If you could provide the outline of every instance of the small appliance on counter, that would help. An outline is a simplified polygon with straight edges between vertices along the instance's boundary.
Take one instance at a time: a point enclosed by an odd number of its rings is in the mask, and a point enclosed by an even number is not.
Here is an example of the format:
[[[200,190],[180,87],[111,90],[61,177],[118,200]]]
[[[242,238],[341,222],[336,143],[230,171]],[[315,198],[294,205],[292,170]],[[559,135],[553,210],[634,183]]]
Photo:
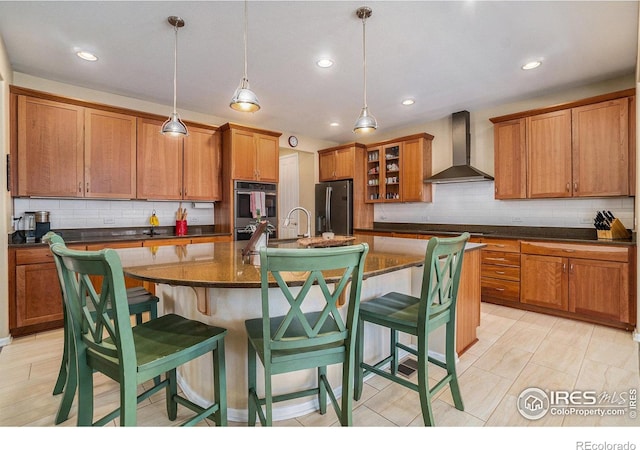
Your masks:
[[[47,211],[38,211],[34,213],[35,217],[35,241],[40,242],[42,237],[48,232],[50,231],[50,224],[49,217],[50,213]]]
[[[35,220],[36,212],[25,212],[24,215],[24,228],[23,228],[25,240],[26,243],[35,243],[36,239],[36,218]]]

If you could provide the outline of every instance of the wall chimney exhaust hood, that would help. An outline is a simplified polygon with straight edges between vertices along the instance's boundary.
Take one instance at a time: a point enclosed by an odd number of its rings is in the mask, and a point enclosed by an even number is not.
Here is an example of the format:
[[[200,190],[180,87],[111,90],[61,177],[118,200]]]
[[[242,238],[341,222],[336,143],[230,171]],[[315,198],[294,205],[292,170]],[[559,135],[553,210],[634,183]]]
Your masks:
[[[470,165],[470,146],[471,141],[470,130],[470,114],[467,110],[458,112],[452,114],[452,133],[453,155],[453,166],[423,181],[426,183],[447,183],[462,182],[489,181],[495,178],[475,168]]]

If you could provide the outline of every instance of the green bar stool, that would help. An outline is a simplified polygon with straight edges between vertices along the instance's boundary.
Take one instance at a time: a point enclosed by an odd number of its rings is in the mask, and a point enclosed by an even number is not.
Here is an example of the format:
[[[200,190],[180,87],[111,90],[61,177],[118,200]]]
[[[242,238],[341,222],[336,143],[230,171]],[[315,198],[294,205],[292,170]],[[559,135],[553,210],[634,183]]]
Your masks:
[[[310,396],[317,396],[321,415],[326,413],[328,396],[343,426],[352,426],[353,380],[355,367],[355,327],[357,323],[364,263],[368,248],[367,243],[343,247],[307,249],[291,249],[261,248],[260,254],[262,317],[245,321],[248,340],[248,426],[254,426],[258,415],[262,426],[271,426],[273,419],[273,403]],[[272,379],[273,375],[313,368],[317,369],[317,387],[277,395],[272,395]],[[339,404],[327,377],[327,365],[342,364],[342,398]],[[271,318],[270,308],[274,293],[283,293],[286,315]],[[308,295],[314,283],[318,285],[322,295],[320,311],[305,312],[305,306],[314,301],[318,301],[318,296]],[[257,361],[258,357],[264,366],[265,392],[264,398],[257,395]],[[351,284],[345,320],[338,309],[339,297],[350,280]],[[291,286],[302,286],[296,295],[291,290]],[[333,292],[327,285],[335,282]],[[274,281],[278,288],[273,288]]]
[[[456,303],[465,246],[470,234],[465,233],[458,237],[448,238],[431,238],[427,246],[420,299],[397,291],[361,303],[357,335],[357,367],[355,385],[355,399],[359,400],[362,394],[364,376],[369,373],[374,373],[418,392],[425,426],[435,425],[431,403],[431,397],[445,386],[450,385],[455,407],[459,410],[464,410],[456,372],[455,331]],[[390,329],[390,355],[371,365],[363,362],[364,346],[364,326],[366,322]],[[428,356],[429,333],[442,326],[446,327],[445,361],[440,361]],[[398,362],[399,348],[417,357],[417,384],[398,375]],[[447,374],[430,389],[428,382],[428,366],[429,362],[445,369]],[[417,348],[403,344],[397,340],[399,331],[417,337]]]
[[[53,395],[63,394],[55,420],[56,425],[61,423],[67,420],[75,395],[76,390],[75,377],[69,383],[68,368],[68,352],[69,338],[66,325],[66,315],[64,301],[62,301],[63,311],[63,317],[65,322],[64,329],[63,355],[59,372],[53,391]],[[159,298],[140,286],[127,289],[127,296],[130,314],[135,316],[136,324],[142,324],[144,313],[149,313],[149,318],[153,319],[157,318],[157,306]],[[50,246],[54,243],[60,243],[65,244],[63,238],[54,232],[49,232],[42,238],[42,242],[47,242]],[[64,296],[64,289],[62,277],[60,270],[58,270],[61,291]],[[156,385],[160,382],[160,376],[153,379]]]
[[[176,420],[178,403],[196,413],[181,425],[193,425],[205,418],[210,418],[219,426],[227,425],[226,376],[224,341],[227,329],[208,325],[173,314],[167,314],[132,327],[123,271],[119,256],[112,248],[93,252],[68,249],[63,243],[52,243],[51,250],[63,280],[66,322],[69,333],[68,358],[69,364],[68,379],[78,385],[78,425],[104,425],[119,416],[121,426],[132,426],[137,424],[137,404],[164,388],[166,392],[166,406],[169,419]],[[178,394],[176,368],[209,352],[212,356],[215,398],[211,405],[203,407]],[[120,407],[94,422],[93,371],[99,371],[120,384]],[[138,394],[138,386],[165,373],[165,380]],[[92,277],[102,277],[102,284],[99,294],[93,284]]]

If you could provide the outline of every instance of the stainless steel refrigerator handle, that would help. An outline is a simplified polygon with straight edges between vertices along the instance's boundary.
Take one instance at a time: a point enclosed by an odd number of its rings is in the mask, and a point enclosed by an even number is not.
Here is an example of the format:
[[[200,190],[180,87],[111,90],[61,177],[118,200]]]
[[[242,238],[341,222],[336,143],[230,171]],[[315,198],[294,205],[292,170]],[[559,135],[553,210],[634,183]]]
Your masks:
[[[331,203],[332,191],[332,187],[327,187],[326,190],[325,204],[326,226],[326,231],[330,231],[332,230],[331,221]]]

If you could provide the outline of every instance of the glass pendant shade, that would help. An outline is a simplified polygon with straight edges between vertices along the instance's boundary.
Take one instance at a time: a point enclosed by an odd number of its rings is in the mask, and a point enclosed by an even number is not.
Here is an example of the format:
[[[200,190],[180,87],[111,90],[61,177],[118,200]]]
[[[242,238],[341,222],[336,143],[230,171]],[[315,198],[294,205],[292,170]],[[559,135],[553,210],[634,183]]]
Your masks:
[[[188,135],[187,129],[185,125],[181,120],[175,111],[163,124],[161,131],[162,134],[167,134],[175,136],[184,135]]]
[[[377,122],[374,116],[369,114],[368,107],[364,106],[362,109],[359,117],[355,123],[353,131],[354,133],[363,134],[375,131],[377,128]]]
[[[239,86],[236,90],[231,101],[230,106],[234,110],[242,112],[254,112],[259,110],[260,108],[259,100],[255,94],[249,87],[249,83],[247,79],[243,78]]]

